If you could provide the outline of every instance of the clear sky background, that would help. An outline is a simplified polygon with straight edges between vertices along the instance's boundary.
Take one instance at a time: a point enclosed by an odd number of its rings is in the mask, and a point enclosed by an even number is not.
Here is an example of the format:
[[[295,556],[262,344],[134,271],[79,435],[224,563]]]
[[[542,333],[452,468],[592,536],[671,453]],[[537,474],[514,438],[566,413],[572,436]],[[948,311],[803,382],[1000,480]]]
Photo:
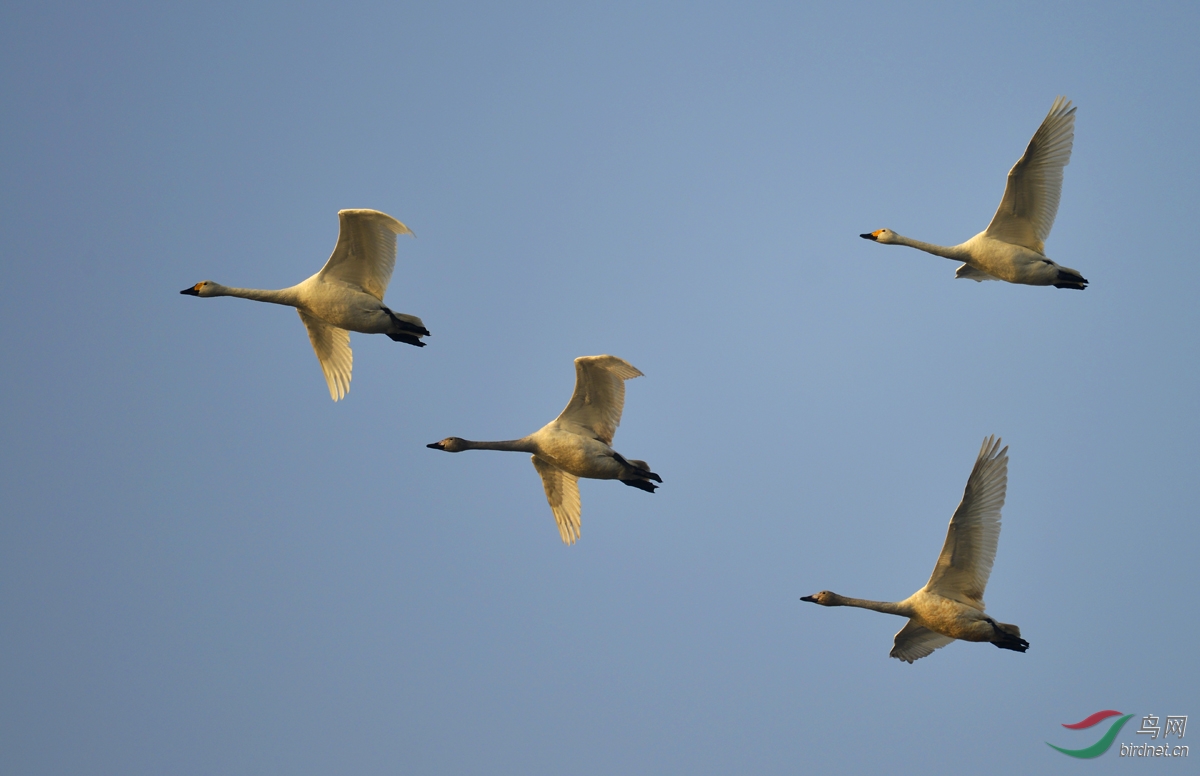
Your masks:
[[[1200,542],[1195,493],[1200,450],[1196,230],[1200,183],[1200,11],[1195,4],[964,4],[526,3],[112,3],[5,4],[0,12],[0,188],[3,465],[0,469],[0,769],[5,774],[521,774],[893,772],[926,763],[939,772],[1124,773],[1117,751],[1081,764],[1045,746],[1086,747],[1099,733],[1059,727],[1108,708],[1136,714],[1117,742],[1133,742],[1141,715],[1200,714]],[[983,436],[1010,444],[1009,492],[987,606],[1032,642],[1027,654],[957,642],[910,666],[887,657],[900,618],[798,602],[821,588],[870,599],[902,599],[926,582]],[[334,405],[295,312],[237,299],[195,300],[177,292],[202,279],[248,287],[288,287],[318,270],[334,247],[338,208],[378,208],[408,223],[386,303],[422,318],[433,333],[424,350],[356,333],[353,389]],[[1059,93],[1078,105],[1076,140],[1047,254],[1092,281],[1086,292],[954,280],[954,262],[857,238],[878,227],[949,245],[987,226],[1012,166]],[[629,383],[617,450],[648,461],[666,482],[654,496],[613,482],[584,481],[582,540],[563,546],[527,455],[428,451],[439,438],[514,439],[554,418],[572,393],[574,357],[605,352],[627,359],[647,375]],[[1183,773],[1186,762],[1138,766]]]

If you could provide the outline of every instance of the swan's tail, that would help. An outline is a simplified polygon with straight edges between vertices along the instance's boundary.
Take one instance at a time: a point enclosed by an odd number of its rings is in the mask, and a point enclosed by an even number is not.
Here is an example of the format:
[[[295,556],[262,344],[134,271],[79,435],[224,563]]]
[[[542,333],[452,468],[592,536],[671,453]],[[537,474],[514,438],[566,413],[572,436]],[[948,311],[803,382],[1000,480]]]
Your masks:
[[[1029,642],[1020,637],[1020,630],[1018,626],[1010,624],[999,623],[995,623],[993,627],[995,632],[995,637],[991,642],[995,647],[1021,652],[1025,652],[1029,646]]]
[[[1081,274],[1074,270],[1059,267],[1056,280],[1053,284],[1055,288],[1084,290],[1087,286],[1089,281],[1081,276]]]

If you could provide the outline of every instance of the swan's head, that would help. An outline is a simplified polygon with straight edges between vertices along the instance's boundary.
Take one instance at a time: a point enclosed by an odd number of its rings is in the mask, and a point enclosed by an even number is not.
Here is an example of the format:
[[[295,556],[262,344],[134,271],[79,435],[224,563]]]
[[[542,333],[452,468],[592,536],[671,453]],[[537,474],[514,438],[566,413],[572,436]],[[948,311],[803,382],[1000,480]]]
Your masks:
[[[888,229],[879,229],[870,233],[860,234],[861,238],[887,244],[895,242],[895,233]]]
[[[200,282],[189,288],[180,291],[181,294],[186,295],[205,297],[218,295],[218,291],[222,287],[208,280]]]
[[[840,597],[836,594],[826,590],[810,596],[804,596],[799,600],[819,604],[825,606],[835,606],[840,605]]]
[[[427,444],[428,448],[441,450],[449,452],[458,452],[469,449],[465,440],[457,437],[450,437],[435,443]]]

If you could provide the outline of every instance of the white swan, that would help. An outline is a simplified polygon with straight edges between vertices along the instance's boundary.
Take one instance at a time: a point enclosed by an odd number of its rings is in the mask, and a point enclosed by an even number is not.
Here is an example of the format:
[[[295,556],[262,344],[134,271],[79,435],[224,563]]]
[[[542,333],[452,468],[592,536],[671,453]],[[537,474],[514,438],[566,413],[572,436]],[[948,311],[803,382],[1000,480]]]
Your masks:
[[[1068,100],[1060,96],[1031,140],[1024,154],[1010,170],[1003,199],[987,229],[961,244],[948,247],[931,244],[904,237],[888,229],[881,229],[860,236],[880,243],[906,245],[940,256],[965,263],[956,270],[956,277],[977,280],[1003,280],[1013,283],[1084,290],[1089,282],[1077,271],[1057,264],[1044,255],[1044,242],[1049,236],[1058,208],[1065,165],[1069,162],[1073,141],[1075,109]]]
[[[643,461],[624,458],[611,447],[613,435],[620,421],[624,400],[624,380],[642,376],[641,372],[622,359],[608,354],[575,358],[576,384],[571,400],[556,419],[532,434],[517,440],[485,442],[450,437],[426,447],[452,452],[475,449],[518,451],[532,454],[532,462],[540,476],[563,542],[572,545],[580,536],[580,500],[577,478],[617,479],[627,485],[653,493],[662,479]]]
[[[1001,648],[1025,652],[1030,643],[1021,638],[1018,626],[997,622],[984,613],[983,593],[993,565],[999,537],[1001,510],[1005,499],[1007,474],[1007,447],[997,452],[1001,440],[989,437],[984,443],[967,483],[963,498],[950,521],[945,542],[929,582],[906,600],[894,603],[847,598],[826,590],[800,599],[825,606],[853,606],[908,617],[908,622],[895,636],[891,656],[910,663],[957,639],[991,643]]]
[[[201,297],[232,296],[295,307],[306,328],[334,401],[341,399],[349,390],[352,366],[349,332],[382,333],[396,341],[422,347],[421,337],[431,335],[418,317],[394,312],[382,303],[395,263],[397,234],[413,234],[403,223],[381,212],[367,209],[339,210],[340,233],[332,255],[320,271],[298,285],[278,290],[266,290],[226,287],[210,281],[203,281],[179,293]]]

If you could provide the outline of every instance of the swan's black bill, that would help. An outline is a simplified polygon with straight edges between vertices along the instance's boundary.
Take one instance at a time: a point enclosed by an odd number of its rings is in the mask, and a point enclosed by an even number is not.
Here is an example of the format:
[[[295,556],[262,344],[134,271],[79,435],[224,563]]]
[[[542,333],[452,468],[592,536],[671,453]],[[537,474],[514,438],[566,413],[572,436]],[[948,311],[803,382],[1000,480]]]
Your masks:
[[[801,601],[816,603],[815,597],[810,595],[811,596],[805,596],[800,598]]]
[[[877,237],[871,233],[866,233],[864,234],[860,234],[859,236],[864,239],[872,240],[873,241],[877,241]]]
[[[445,447],[443,442],[438,442],[436,443],[427,444],[426,447],[431,449],[444,450]]]
[[[179,292],[181,294],[186,295],[199,296],[199,291],[194,287],[190,287]]]

